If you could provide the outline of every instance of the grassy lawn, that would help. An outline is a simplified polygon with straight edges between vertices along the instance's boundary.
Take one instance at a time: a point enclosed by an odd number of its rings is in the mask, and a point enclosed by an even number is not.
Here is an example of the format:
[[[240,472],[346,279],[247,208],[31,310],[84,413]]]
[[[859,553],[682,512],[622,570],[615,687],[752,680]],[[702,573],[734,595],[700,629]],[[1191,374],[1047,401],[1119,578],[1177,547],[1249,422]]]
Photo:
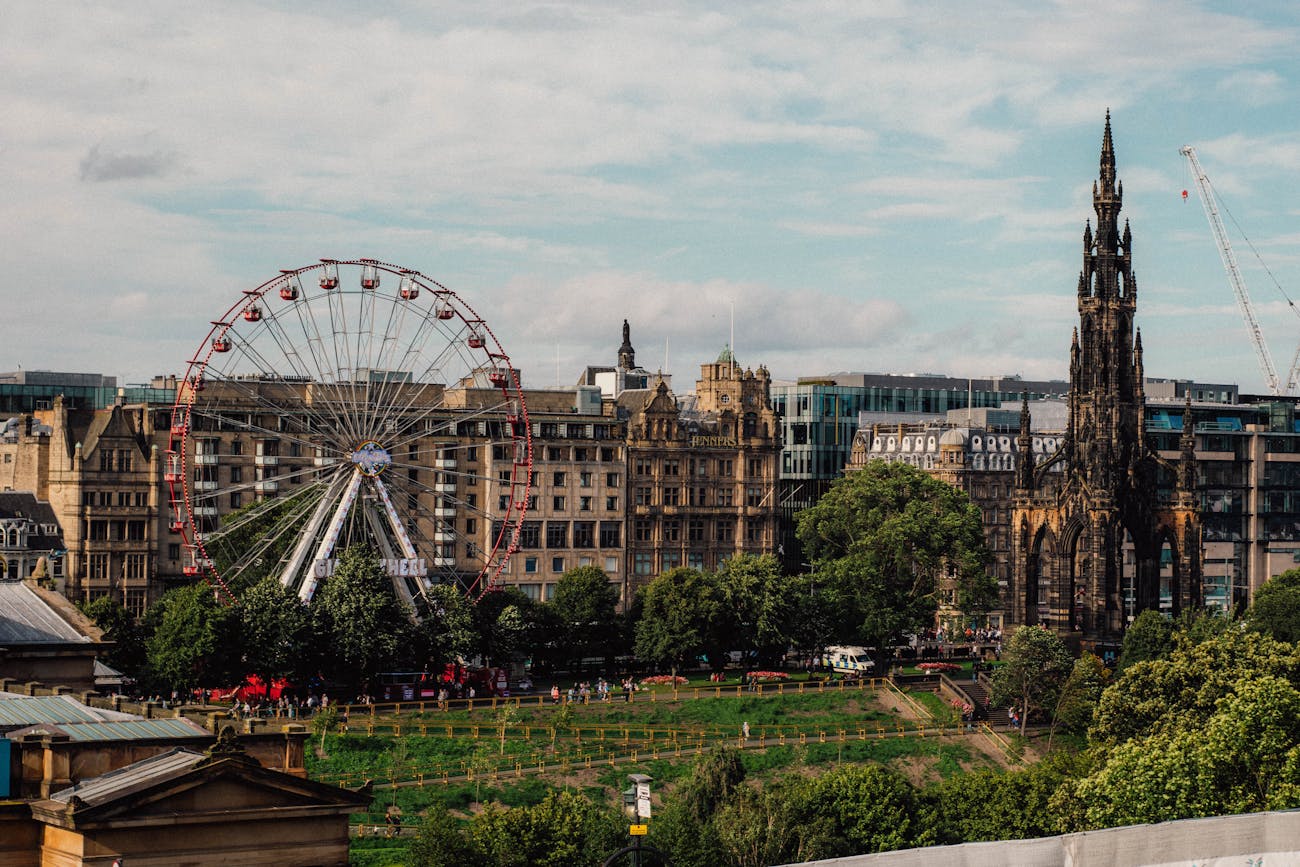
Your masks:
[[[496,802],[506,806],[535,805],[554,789],[580,790],[596,801],[616,802],[629,773],[647,773],[656,780],[656,792],[667,795],[690,770],[697,745],[738,744],[740,727],[748,721],[752,740],[741,755],[750,777],[759,780],[834,764],[874,762],[894,767],[920,785],[972,768],[997,766],[997,760],[966,739],[936,736],[935,725],[954,725],[955,712],[938,696],[921,691],[909,695],[936,718],[925,723],[926,736],[916,736],[917,722],[892,715],[874,689],[776,694],[744,693],[672,702],[670,689],[650,701],[594,703],[571,706],[567,715],[554,706],[440,711],[352,719],[350,731],[326,736],[324,755],[317,755],[318,739],[312,739],[306,762],[310,776],[355,786],[369,778],[378,783],[425,774],[424,783],[377,790],[369,813],[355,816],[354,823],[379,824],[388,808],[398,807],[407,825],[418,824],[421,813],[436,804],[465,817],[481,803]],[[354,864],[381,865],[400,863],[405,841],[363,837],[353,842]],[[520,775],[517,769],[535,770],[541,760],[546,772]],[[674,734],[684,749],[678,756],[672,747]],[[474,772],[474,779],[453,779],[468,770]],[[507,726],[504,741],[499,734],[503,716]],[[769,739],[766,748],[755,744],[761,736]],[[627,761],[631,750],[644,758]],[[374,736],[361,730],[374,724]],[[772,742],[784,733],[783,746]]]

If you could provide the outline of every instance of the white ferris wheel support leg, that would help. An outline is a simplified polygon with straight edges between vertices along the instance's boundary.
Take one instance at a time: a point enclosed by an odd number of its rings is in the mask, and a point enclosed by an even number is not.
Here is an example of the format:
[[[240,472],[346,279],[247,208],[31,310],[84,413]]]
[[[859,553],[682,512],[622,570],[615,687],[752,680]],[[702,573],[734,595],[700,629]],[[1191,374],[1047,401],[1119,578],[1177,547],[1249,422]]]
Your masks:
[[[384,520],[371,502],[364,509],[365,518],[380,548],[381,557],[387,562],[396,561],[398,552],[394,549],[384,525]],[[389,570],[389,577],[398,598],[406,604],[416,623],[420,621],[414,598],[404,578],[394,570]]]
[[[315,552],[299,593],[299,598],[305,603],[310,603],[320,579],[316,573],[321,564],[330,557],[347,516],[360,488],[363,475],[358,467],[352,474],[345,490],[331,519],[326,531]]]
[[[417,559],[418,555],[410,539],[407,531],[394,508],[386,487],[377,476],[371,479],[379,495],[389,521],[396,537],[399,541],[405,557],[412,559]]]
[[[302,568],[305,562],[313,541],[316,537],[325,521],[332,504],[335,503],[348,482],[349,476],[344,473],[338,473],[330,483],[321,499],[317,504],[280,576],[280,581],[284,587],[296,587],[300,580]]]

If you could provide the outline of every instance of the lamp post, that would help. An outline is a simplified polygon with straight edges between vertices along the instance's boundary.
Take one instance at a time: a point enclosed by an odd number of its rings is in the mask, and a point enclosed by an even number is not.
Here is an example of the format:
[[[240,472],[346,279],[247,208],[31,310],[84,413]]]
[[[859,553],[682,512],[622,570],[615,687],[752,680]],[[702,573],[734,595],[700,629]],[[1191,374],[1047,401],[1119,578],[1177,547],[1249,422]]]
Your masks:
[[[643,774],[636,773],[627,775],[632,785],[621,793],[624,810],[630,822],[629,833],[632,838],[632,845],[626,846],[609,856],[603,863],[603,867],[612,867],[624,854],[631,855],[631,867],[642,867],[642,854],[652,854],[656,862],[671,867],[671,863],[664,853],[651,846],[643,846],[642,839],[648,832],[647,822],[651,816],[650,783],[653,777]]]

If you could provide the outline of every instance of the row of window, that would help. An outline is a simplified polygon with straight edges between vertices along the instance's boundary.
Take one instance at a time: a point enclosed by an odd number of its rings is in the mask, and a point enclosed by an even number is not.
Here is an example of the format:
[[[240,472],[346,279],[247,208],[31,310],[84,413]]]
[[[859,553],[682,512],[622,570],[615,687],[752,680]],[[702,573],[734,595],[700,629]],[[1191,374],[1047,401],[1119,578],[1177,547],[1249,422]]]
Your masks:
[[[114,472],[123,473],[133,471],[133,449],[123,449],[117,450],[102,448],[98,450],[99,456],[99,472]]]
[[[85,522],[83,529],[85,538],[91,541],[144,541],[146,537],[146,522],[142,520],[92,520]]]
[[[633,523],[633,539],[637,542],[651,542],[658,541],[666,543],[713,541],[727,543],[734,542],[737,523],[733,520],[710,521],[702,519],[689,519],[685,521],[675,518],[665,518],[658,522],[650,518],[638,518]],[[767,519],[758,517],[744,519],[743,525],[746,542],[762,543]],[[657,522],[659,527],[659,539],[655,539],[655,528]]]
[[[546,549],[576,548],[620,548],[622,538],[622,521],[524,521],[520,529],[519,549],[538,549],[543,547],[543,531]],[[492,538],[497,538],[503,530],[503,521],[493,521]]]
[[[143,508],[148,506],[149,492],[144,490],[138,491],[112,490],[83,490],[81,501],[83,507],[130,507]]]
[[[676,507],[681,505],[705,507],[712,506],[729,508],[735,506],[735,493],[731,488],[713,489],[702,487],[688,487],[684,489],[676,487],[666,487],[658,489],[647,486],[638,486],[633,490],[634,504],[640,506],[650,506],[659,505]],[[773,491],[762,486],[748,486],[745,490],[744,505],[748,507],[759,507],[770,505]],[[713,502],[709,502],[711,491]]]
[[[84,575],[89,580],[106,580],[120,578],[131,580],[142,580],[147,577],[148,563],[148,555],[144,553],[130,553],[118,556],[107,553],[91,553],[86,556]]]

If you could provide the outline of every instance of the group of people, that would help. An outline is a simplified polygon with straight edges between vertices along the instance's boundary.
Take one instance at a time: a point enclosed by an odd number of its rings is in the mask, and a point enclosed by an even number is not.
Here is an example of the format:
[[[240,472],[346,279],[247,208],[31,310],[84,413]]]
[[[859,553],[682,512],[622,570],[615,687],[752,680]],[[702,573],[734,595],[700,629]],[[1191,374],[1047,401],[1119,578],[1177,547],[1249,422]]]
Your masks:
[[[564,692],[563,697],[570,703],[577,702],[588,703],[594,694],[597,701],[607,702],[616,697],[621,697],[626,701],[637,688],[635,681],[629,676],[616,685],[600,676],[594,684],[587,681],[576,682]],[[554,704],[559,704],[562,696],[560,688],[557,684],[551,684],[550,697]]]

